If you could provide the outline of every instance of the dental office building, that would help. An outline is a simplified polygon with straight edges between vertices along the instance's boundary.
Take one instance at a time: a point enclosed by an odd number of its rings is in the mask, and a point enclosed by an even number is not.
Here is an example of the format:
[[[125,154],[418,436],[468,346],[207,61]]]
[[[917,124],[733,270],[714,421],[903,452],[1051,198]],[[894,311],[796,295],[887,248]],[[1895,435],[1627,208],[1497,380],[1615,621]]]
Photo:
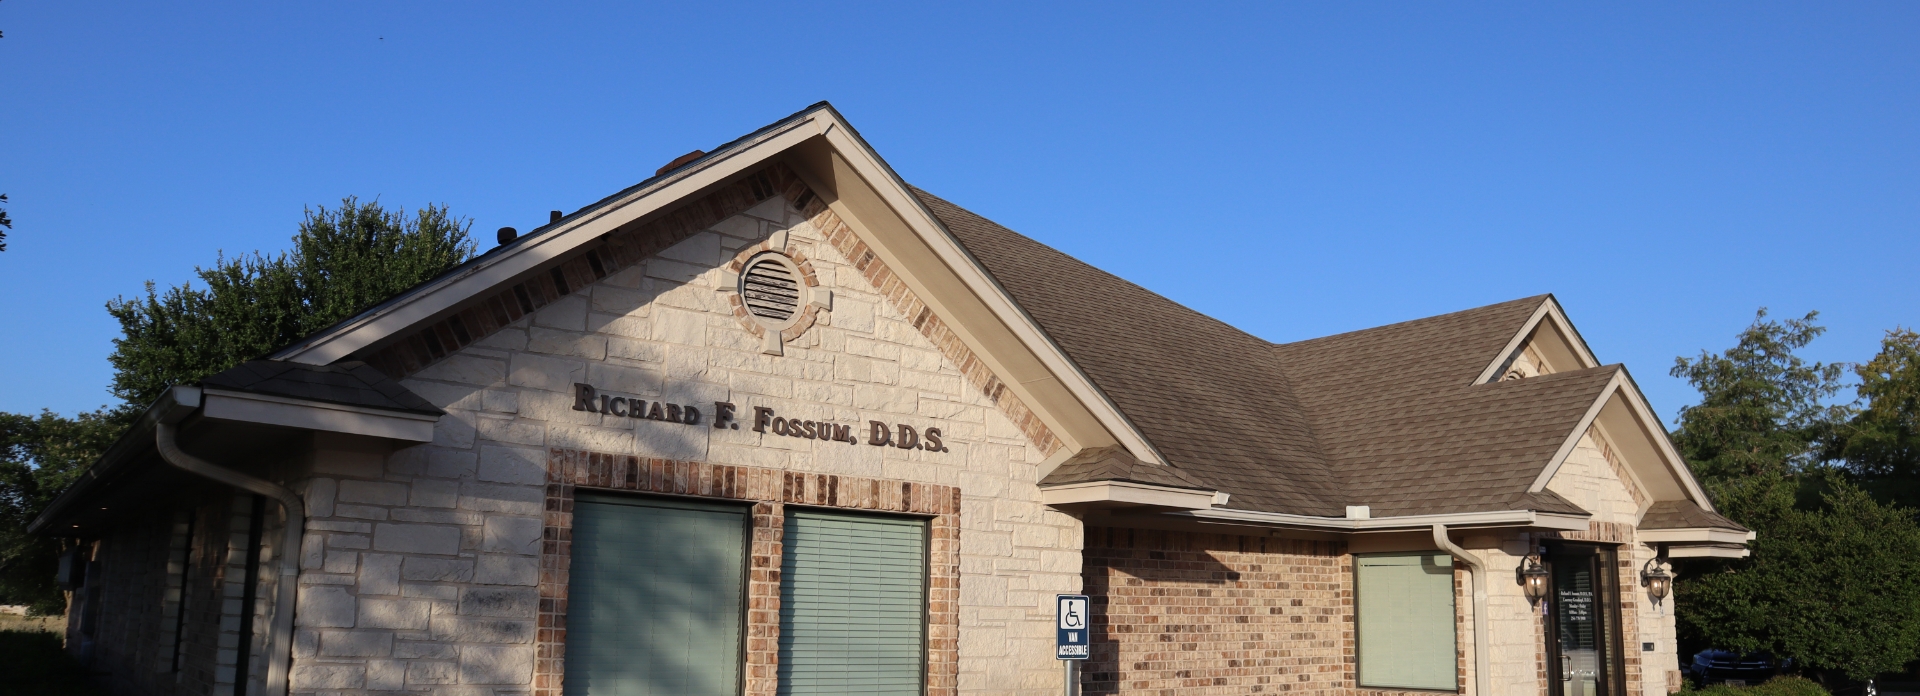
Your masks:
[[[713,150],[677,159],[648,180],[515,238],[434,279],[276,353],[171,391],[33,527],[67,541],[68,648],[117,693],[165,696],[408,694],[507,696],[1060,693],[1062,667],[1053,657],[1055,594],[1091,595],[1092,650],[1079,676],[1085,694],[1661,696],[1679,688],[1672,602],[1641,582],[1671,557],[1743,555],[1751,533],[1714,512],[1623,366],[1603,364],[1550,295],[1296,343],[1273,344],[1188,309],[906,184],[833,108],[822,103]],[[1192,238],[1170,219],[1168,244]],[[1258,272],[1258,254],[1226,255]]]

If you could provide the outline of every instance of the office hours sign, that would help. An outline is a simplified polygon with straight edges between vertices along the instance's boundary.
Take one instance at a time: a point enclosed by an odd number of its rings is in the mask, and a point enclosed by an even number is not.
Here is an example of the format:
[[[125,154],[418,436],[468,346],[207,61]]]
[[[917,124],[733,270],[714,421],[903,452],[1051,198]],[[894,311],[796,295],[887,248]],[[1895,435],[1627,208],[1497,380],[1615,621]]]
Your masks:
[[[1089,598],[1085,595],[1057,595],[1056,606],[1057,627],[1056,660],[1084,660],[1089,658],[1090,633],[1089,628]]]

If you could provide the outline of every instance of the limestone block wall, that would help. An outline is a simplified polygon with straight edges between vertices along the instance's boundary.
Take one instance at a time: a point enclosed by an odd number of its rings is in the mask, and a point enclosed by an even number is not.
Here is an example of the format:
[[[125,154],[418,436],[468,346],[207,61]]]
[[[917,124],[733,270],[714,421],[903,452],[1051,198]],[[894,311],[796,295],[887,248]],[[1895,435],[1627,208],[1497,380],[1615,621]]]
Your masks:
[[[406,377],[405,386],[447,410],[431,444],[389,453],[346,441],[321,443],[304,486],[312,520],[303,550],[294,693],[526,694],[534,688],[537,639],[539,563],[548,452],[560,450],[940,485],[959,489],[959,692],[1040,695],[1057,690],[1058,666],[1051,658],[1052,594],[1079,590],[1081,529],[1075,519],[1042,507],[1036,485],[1042,452],[923,332],[919,323],[897,310],[900,292],[879,293],[866,270],[849,262],[811,220],[778,196],[556,299]],[[782,229],[790,232],[790,249],[808,257],[822,286],[834,290],[833,308],[775,357],[733,317],[720,286],[723,264]],[[864,438],[868,420],[941,428],[947,451],[933,452],[784,437],[750,428],[753,407],[773,408],[782,416],[855,425]],[[592,384],[600,393],[700,407],[709,418],[694,426],[574,410],[574,383]],[[710,428],[713,402],[735,403],[744,425],[739,430]]]

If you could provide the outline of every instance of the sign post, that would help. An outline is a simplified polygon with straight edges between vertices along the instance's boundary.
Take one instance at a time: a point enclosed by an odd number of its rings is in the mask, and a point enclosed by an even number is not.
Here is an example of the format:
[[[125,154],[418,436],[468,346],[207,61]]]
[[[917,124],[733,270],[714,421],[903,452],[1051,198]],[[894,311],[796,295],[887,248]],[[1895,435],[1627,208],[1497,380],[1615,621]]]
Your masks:
[[[1056,597],[1056,616],[1057,622],[1056,659],[1063,662],[1065,673],[1064,696],[1077,696],[1079,692],[1077,681],[1077,662],[1090,658],[1089,608],[1090,604],[1088,596],[1063,594]]]

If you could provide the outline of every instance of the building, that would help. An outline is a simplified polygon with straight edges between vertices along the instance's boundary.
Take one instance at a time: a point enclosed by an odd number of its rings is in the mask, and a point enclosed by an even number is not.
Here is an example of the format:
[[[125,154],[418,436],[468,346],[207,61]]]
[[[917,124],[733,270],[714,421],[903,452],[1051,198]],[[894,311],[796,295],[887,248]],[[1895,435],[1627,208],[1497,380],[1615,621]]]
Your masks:
[[[1751,533],[1714,513],[1624,368],[1599,363],[1550,295],[1298,343],[1274,345],[1173,303],[904,183],[832,108],[822,103],[714,150],[677,159],[648,180],[492,249],[458,268],[275,354],[170,392],[33,527],[73,541],[61,578],[72,591],[68,645],[123,694],[631,694],[1054,694],[1063,677],[1053,653],[1055,594],[1091,594],[1092,651],[1079,678],[1087,694],[1376,694],[1437,691],[1508,696],[1660,696],[1678,688],[1672,612],[1642,580],[1665,556],[1742,555]],[[1529,601],[1523,568],[1544,570],[1543,602]]]

